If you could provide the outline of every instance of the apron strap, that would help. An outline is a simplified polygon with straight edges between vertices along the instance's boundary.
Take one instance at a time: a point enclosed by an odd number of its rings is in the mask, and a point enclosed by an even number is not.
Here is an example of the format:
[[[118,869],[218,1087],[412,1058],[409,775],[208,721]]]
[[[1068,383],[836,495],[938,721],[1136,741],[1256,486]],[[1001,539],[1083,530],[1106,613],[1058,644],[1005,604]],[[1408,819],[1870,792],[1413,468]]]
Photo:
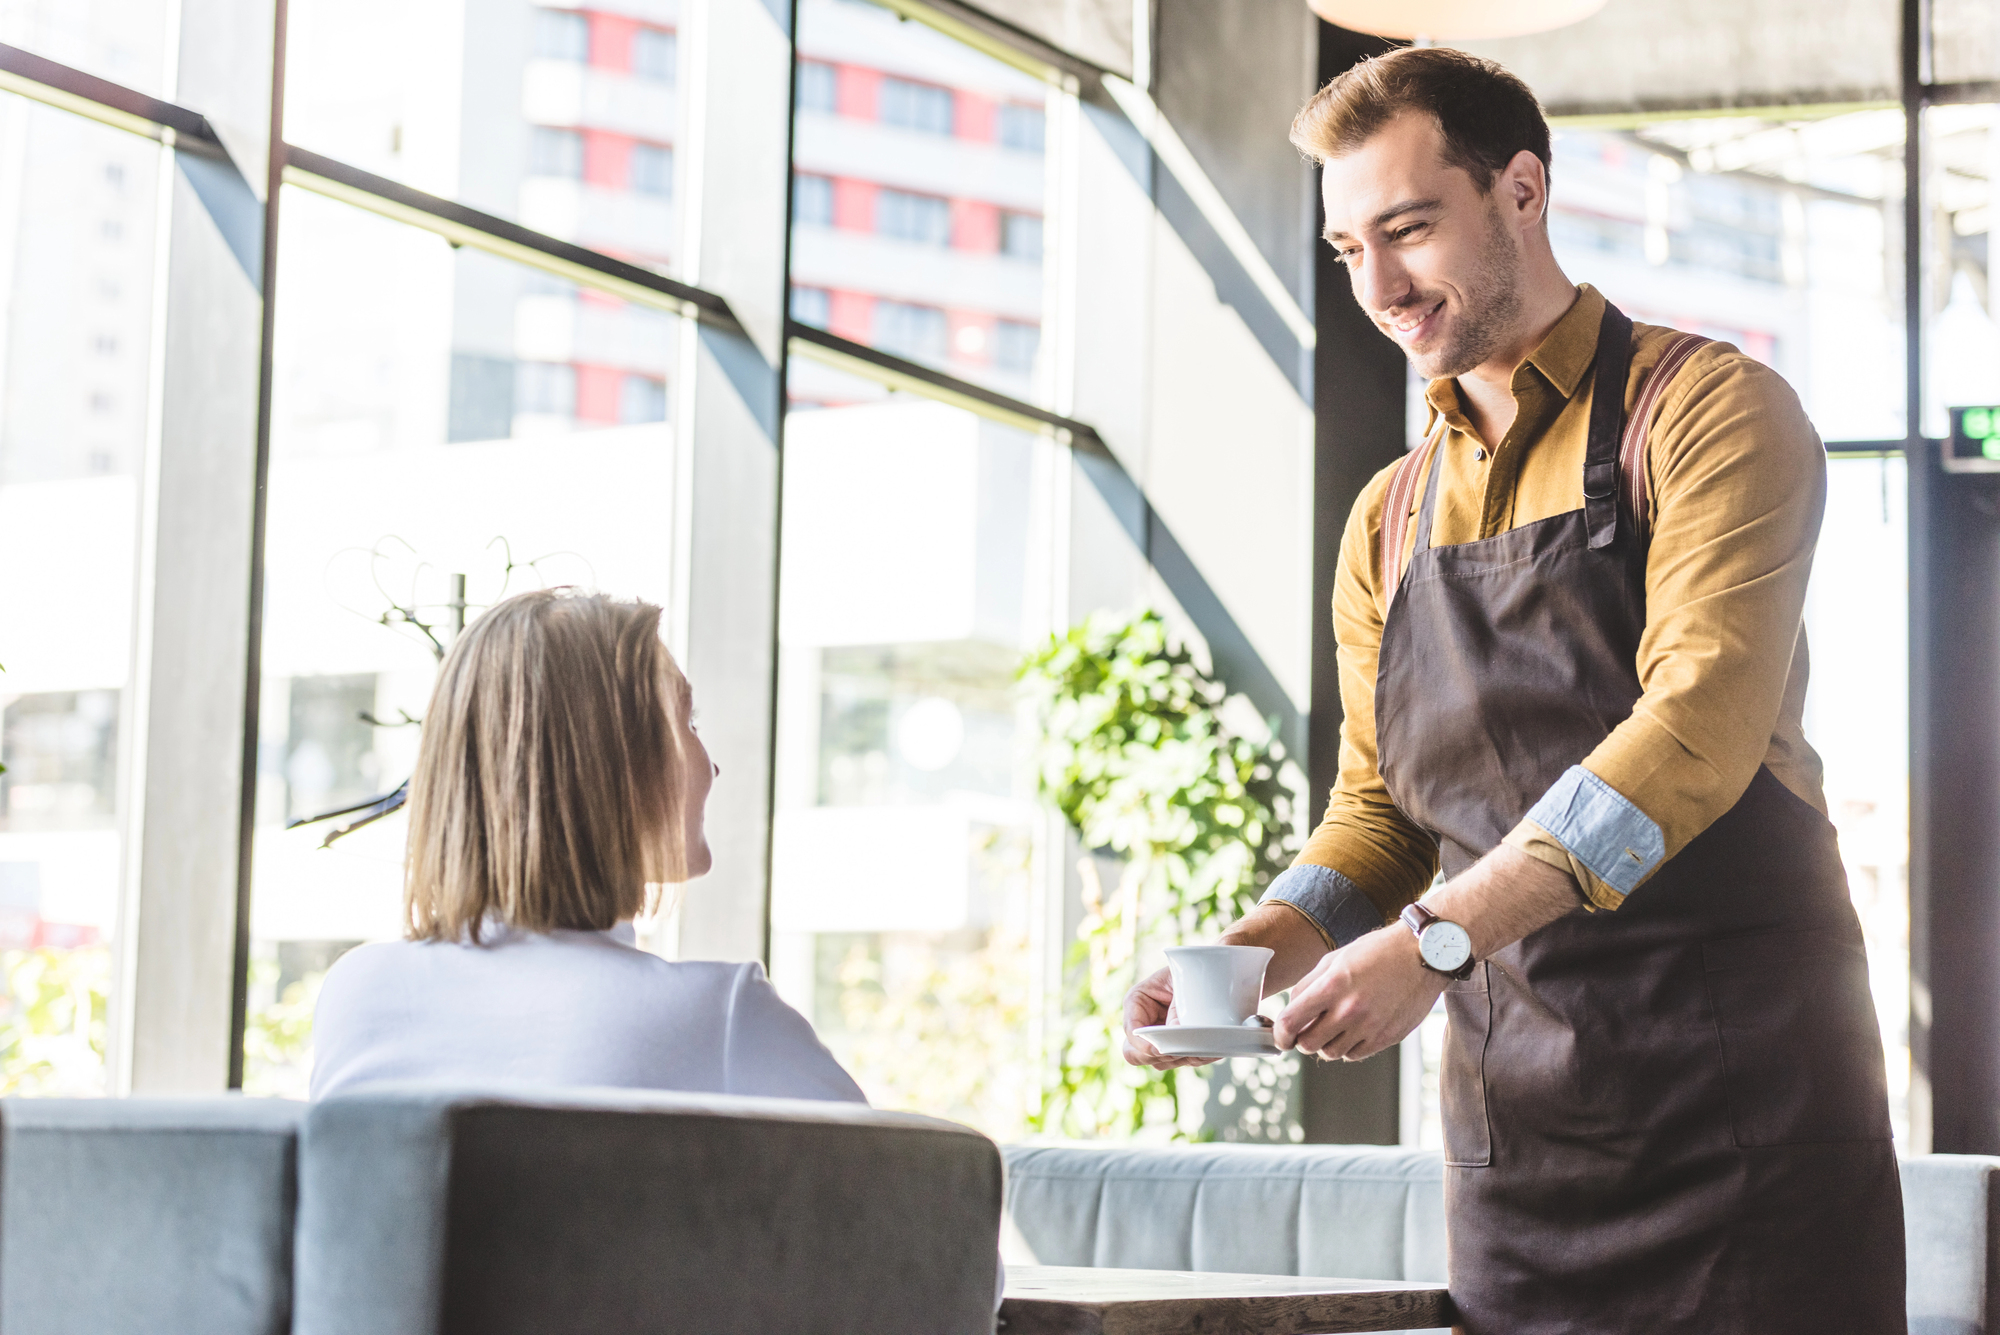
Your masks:
[[[1583,482],[1584,506],[1589,549],[1597,550],[1609,547],[1616,538],[1619,503],[1619,473],[1622,430],[1624,426],[1624,393],[1631,358],[1631,321],[1608,301],[1602,317],[1593,371],[1593,390]]]
[[[1682,332],[1669,343],[1661,359],[1646,381],[1626,425],[1620,456],[1620,470],[1626,513],[1633,519],[1637,536],[1643,541],[1649,536],[1652,518],[1649,479],[1648,435],[1649,421],[1659,400],[1689,359],[1712,340]]]
[[[1414,504],[1417,480],[1424,472],[1446,430],[1446,425],[1441,415],[1435,429],[1418,448],[1407,453],[1397,465],[1385,497],[1381,525],[1381,587],[1388,591],[1384,611],[1395,599],[1404,569],[1404,542]],[[1426,520],[1419,536],[1419,546],[1427,545],[1429,524]]]

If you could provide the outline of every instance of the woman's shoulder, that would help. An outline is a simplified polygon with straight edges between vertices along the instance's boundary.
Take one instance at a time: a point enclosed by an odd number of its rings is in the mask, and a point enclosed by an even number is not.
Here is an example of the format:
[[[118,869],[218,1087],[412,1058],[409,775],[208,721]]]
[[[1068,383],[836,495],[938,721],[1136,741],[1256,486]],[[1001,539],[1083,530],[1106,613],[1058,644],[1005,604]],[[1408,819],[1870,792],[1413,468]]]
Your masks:
[[[325,996],[328,990],[346,987],[402,968],[412,957],[412,953],[421,943],[397,939],[361,943],[344,951],[329,968],[322,982],[321,997]]]

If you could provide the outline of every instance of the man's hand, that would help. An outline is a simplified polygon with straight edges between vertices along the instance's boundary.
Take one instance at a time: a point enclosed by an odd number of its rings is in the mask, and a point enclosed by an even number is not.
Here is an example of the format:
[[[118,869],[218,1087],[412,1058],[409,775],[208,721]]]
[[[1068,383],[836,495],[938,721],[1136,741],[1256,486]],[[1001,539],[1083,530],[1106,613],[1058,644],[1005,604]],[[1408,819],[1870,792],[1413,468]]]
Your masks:
[[[1258,904],[1220,937],[1220,944],[1263,946],[1275,951],[1265,976],[1264,994],[1268,996],[1289,987],[1321,957],[1327,947],[1318,930],[1304,914],[1284,903]],[[1208,1064],[1212,1059],[1168,1057],[1135,1032],[1139,1028],[1175,1022],[1171,972],[1162,968],[1136,985],[1125,999],[1123,1056],[1128,1063],[1163,1070]]]
[[[1415,937],[1399,922],[1363,936],[1326,956],[1293,989],[1290,1004],[1275,1023],[1275,1037],[1280,1049],[1294,1049],[1326,1059],[1361,1060],[1401,1041],[1430,1013],[1448,978],[1420,964]]]
[[[1399,923],[1393,923],[1325,956],[1295,987],[1290,1005],[1277,1022],[1274,1033],[1281,1048],[1293,1047],[1328,1058],[1362,1059],[1408,1036],[1429,1012],[1448,979],[1420,964],[1415,936]],[[1441,918],[1462,925],[1472,937],[1474,957],[1481,960],[1582,904],[1575,881],[1566,873],[1503,843],[1424,901]]]
[[[1162,1070],[1210,1064],[1213,1059],[1167,1056],[1135,1031],[1139,1028],[1173,1023],[1175,1019],[1171,975],[1168,969],[1163,968],[1139,982],[1126,996],[1124,1011],[1124,1056],[1127,1063]]]

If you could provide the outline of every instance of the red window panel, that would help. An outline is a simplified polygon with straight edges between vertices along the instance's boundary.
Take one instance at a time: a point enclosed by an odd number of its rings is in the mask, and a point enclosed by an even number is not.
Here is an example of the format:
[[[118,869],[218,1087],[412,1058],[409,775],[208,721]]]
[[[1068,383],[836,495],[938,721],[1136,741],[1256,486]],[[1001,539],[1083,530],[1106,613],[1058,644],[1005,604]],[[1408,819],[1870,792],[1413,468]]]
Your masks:
[[[874,298],[870,295],[846,291],[835,290],[830,293],[828,328],[834,334],[857,342],[868,343],[872,336]]]
[[[635,20],[623,16],[598,12],[589,12],[590,42],[589,62],[592,67],[620,72],[629,72],[631,68],[631,50],[633,37],[641,25]]]
[[[947,310],[950,354],[953,361],[978,366],[989,365],[992,360],[996,318],[990,314],[972,311]]]
[[[954,129],[957,137],[982,142],[993,142],[997,136],[997,105],[994,100],[963,90],[954,90]]]
[[[878,118],[879,91],[882,77],[878,71],[850,65],[836,66],[836,114],[858,119],[873,120]]]
[[[845,178],[835,178],[833,185],[833,225],[837,228],[856,231],[871,232],[875,230],[875,208],[877,187],[872,183]]]
[[[996,253],[1000,247],[1000,211],[996,205],[980,201],[954,199],[950,201],[951,217],[951,244],[954,249],[982,253]]]
[[[628,187],[630,155],[634,140],[629,136],[593,129],[585,129],[584,134],[584,182],[611,189],[624,189]]]
[[[620,398],[624,373],[617,368],[579,364],[576,368],[576,418],[581,421],[616,425],[620,420]]]

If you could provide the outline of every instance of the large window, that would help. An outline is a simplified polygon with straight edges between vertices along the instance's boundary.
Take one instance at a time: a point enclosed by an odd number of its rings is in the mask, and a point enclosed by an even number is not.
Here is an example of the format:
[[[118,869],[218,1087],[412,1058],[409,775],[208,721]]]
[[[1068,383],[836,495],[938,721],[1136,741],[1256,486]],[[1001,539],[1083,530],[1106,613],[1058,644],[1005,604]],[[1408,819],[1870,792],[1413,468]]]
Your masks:
[[[1044,87],[1025,74],[879,8],[846,0],[801,0],[793,283],[830,294],[793,305],[799,320],[1031,401],[1043,396],[1035,364],[1043,310]],[[880,393],[816,366],[799,365],[790,387],[795,401],[837,405]],[[932,71],[923,82],[908,77],[913,71]]]
[[[284,125],[291,142],[494,215],[670,273],[682,259],[671,198],[672,149],[685,118],[680,108],[678,6],[673,0],[635,0],[597,5],[535,5],[505,0],[292,0]]]
[[[1996,192],[1994,151],[2000,147],[2000,108],[1990,103],[1931,107],[1924,122],[1931,203],[1925,247],[1925,275],[1927,375],[1924,429],[1932,438],[1949,435],[1949,408],[2000,404],[2000,324],[1996,324],[1992,280],[1996,259],[1989,249]]]
[[[143,93],[159,97],[167,90],[173,35],[174,6],[153,0],[10,0],[0,7],[0,42],[16,46]]]
[[[782,583],[778,795],[773,841],[772,972],[781,991],[808,1016],[876,1103],[960,1117],[1004,1138],[1020,1134],[1040,1095],[1040,1000],[1051,983],[1044,971],[1048,852],[1030,781],[1012,674],[1024,651],[1051,629],[1047,593],[1051,535],[1045,512],[1050,443],[941,404],[903,401],[793,413],[788,429]]]
[[[0,269],[0,572],[0,857],[0,1093],[105,1093],[124,861],[135,579],[149,411],[160,149],[144,140],[9,95],[0,100]]]
[[[1835,458],[1829,465],[1828,503],[1805,616],[1812,667],[1805,721],[1807,736],[1825,764],[1825,794],[1867,944],[1874,995],[1887,1056],[1892,1118],[1900,1141],[1909,1142],[1910,1041],[1909,1036],[1907,535],[1904,461],[1899,457]]]

